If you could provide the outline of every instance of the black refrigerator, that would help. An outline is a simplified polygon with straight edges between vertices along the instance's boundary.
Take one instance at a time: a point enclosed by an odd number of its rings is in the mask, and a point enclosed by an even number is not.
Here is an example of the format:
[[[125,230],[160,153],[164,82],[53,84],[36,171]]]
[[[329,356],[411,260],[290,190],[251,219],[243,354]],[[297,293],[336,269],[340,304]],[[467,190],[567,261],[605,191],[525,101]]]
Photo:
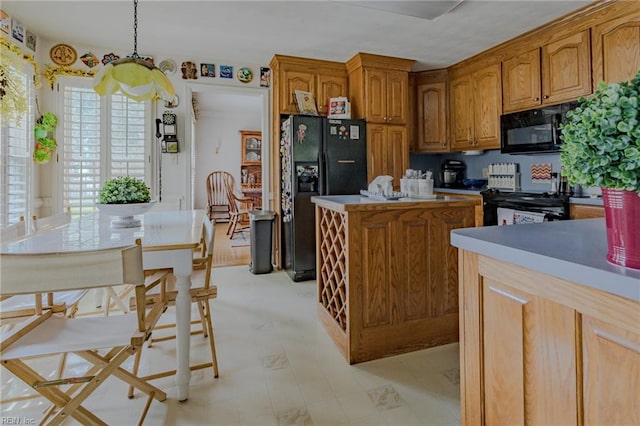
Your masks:
[[[284,268],[294,282],[315,279],[316,275],[315,240],[315,206],[311,201],[311,196],[358,194],[361,189],[366,189],[367,185],[366,124],[364,120],[346,120],[321,117],[295,115],[284,119],[281,126],[280,154],[281,176],[281,187],[282,255]]]

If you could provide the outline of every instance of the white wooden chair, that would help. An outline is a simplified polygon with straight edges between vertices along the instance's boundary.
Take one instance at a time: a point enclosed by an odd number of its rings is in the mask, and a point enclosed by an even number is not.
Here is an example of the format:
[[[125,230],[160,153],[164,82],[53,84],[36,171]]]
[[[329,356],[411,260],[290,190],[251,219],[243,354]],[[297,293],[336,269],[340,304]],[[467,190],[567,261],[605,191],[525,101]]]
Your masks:
[[[67,207],[64,213],[38,218],[36,215],[32,216],[32,227],[33,232],[37,232],[55,228],[66,224],[71,221],[71,211],[69,207]]]
[[[200,320],[194,320],[191,324],[200,324],[202,329],[191,332],[192,335],[202,334],[208,339],[210,348],[211,362],[190,366],[191,371],[212,367],[215,379],[219,376],[212,321],[210,300],[217,297],[217,286],[211,284],[211,278],[215,232],[214,222],[205,218],[204,225],[204,242],[206,255],[202,257],[194,257],[194,264],[203,264],[206,268],[203,286],[191,287],[190,292],[192,302],[197,304],[200,316]],[[159,299],[165,299],[168,305],[174,304],[177,297],[177,291],[172,285],[174,281],[167,280],[166,295],[156,294],[150,294],[147,298],[148,303],[154,303]],[[145,381],[176,374],[175,369],[142,377]],[[148,342],[149,348],[154,343],[174,339],[175,335],[156,338],[150,337]],[[133,374],[137,374],[142,350],[135,355]],[[152,331],[176,327],[175,323],[154,326]],[[129,397],[133,396],[131,387]]]
[[[142,251],[139,240],[135,246],[84,252],[40,254],[0,254],[2,280],[1,295],[16,295],[130,284],[135,286],[137,306],[137,315],[121,315],[105,317],[87,317],[71,319],[55,315],[51,310],[38,310],[36,314],[21,323],[10,332],[2,335],[0,343],[0,358],[4,367],[51,402],[53,406],[45,415],[42,423],[59,424],[71,416],[82,424],[107,425],[82,405],[95,389],[109,377],[113,375],[146,393],[148,398],[140,418],[141,424],[153,399],[163,401],[167,398],[164,392],[121,368],[123,362],[139,351],[164,308],[162,300],[158,297],[153,305],[146,305],[146,293],[161,282],[157,281],[146,286],[142,262]],[[81,377],[65,377],[61,379],[47,380],[24,360],[31,358],[61,353],[73,353],[92,364],[90,370]]]
[[[27,234],[26,224],[24,216],[20,216],[19,221],[13,224],[8,225],[0,228],[0,243],[15,240],[20,238]]]

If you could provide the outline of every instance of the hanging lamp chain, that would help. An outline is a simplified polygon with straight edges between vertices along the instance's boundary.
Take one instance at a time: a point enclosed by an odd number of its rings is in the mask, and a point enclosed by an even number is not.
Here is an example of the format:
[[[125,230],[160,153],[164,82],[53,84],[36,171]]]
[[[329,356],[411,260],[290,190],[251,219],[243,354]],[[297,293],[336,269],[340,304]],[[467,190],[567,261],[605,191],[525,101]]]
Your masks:
[[[138,58],[139,56],[137,52],[137,29],[138,25],[137,18],[137,10],[138,0],[134,0],[134,50],[132,56],[134,58]]]

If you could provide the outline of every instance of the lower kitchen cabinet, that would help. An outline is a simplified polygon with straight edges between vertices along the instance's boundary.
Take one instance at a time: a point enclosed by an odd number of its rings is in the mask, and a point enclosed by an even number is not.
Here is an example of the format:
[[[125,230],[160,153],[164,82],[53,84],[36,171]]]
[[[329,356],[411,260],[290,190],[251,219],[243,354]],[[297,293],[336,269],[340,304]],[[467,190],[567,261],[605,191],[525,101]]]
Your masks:
[[[495,424],[570,425],[591,424],[595,425],[640,424],[640,314],[638,302],[464,250],[460,254],[460,280],[461,402],[462,424],[469,425]]]

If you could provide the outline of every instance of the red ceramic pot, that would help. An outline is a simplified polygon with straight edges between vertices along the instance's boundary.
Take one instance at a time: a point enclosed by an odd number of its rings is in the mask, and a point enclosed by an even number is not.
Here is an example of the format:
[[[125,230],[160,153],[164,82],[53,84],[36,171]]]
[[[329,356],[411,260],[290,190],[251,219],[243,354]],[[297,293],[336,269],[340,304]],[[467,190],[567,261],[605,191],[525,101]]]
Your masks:
[[[640,195],[634,191],[611,189],[602,188],[602,192],[605,211],[607,234],[608,249],[607,260],[615,264],[636,269],[640,269]]]

